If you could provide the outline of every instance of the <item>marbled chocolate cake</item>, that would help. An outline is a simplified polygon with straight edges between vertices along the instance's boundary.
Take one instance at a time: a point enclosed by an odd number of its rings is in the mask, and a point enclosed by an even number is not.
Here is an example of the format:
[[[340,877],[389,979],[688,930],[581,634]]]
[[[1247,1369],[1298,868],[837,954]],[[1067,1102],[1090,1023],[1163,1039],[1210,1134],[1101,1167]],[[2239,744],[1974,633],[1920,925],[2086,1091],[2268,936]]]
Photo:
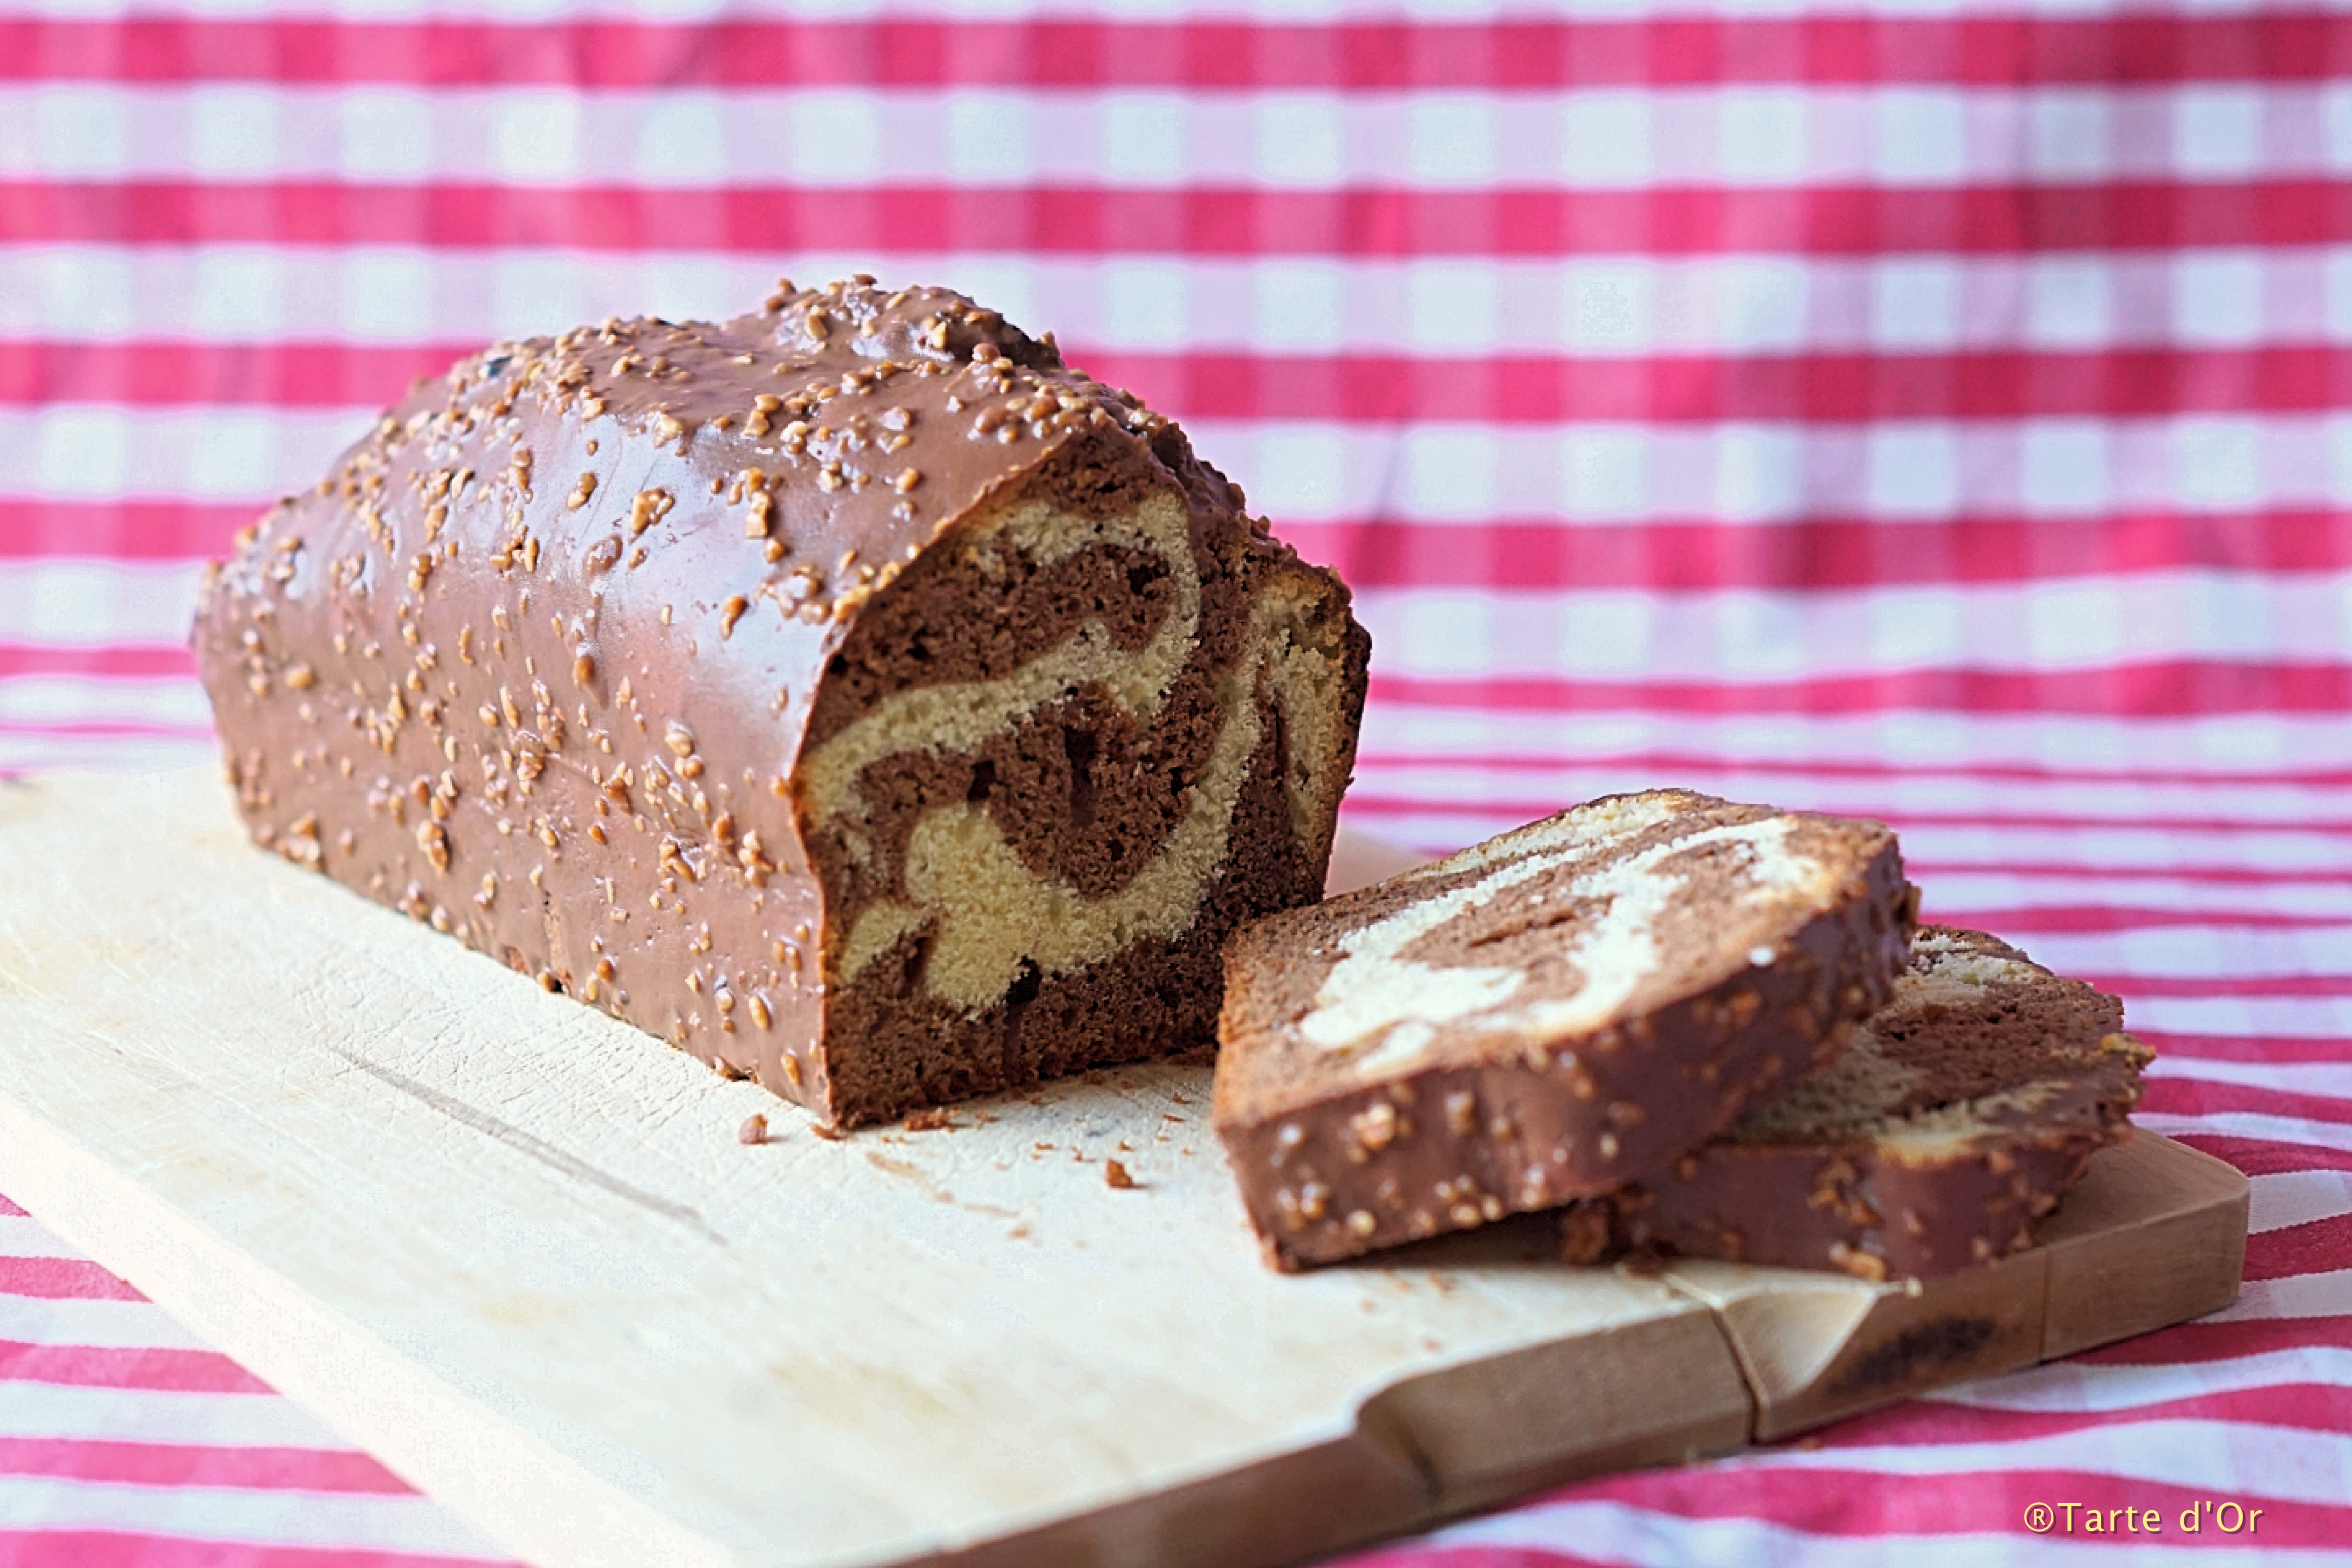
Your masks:
[[[2097,1149],[2123,1138],[2151,1052],[2123,1030],[2119,1000],[2032,963],[2018,949],[1980,933],[1931,925],[1919,931],[1891,1002],[1856,1030],[1843,1056],[1641,1184],[1573,1207],[1562,1217],[1564,1255],[1580,1263],[1633,1252],[1677,1253],[1771,1265],[1843,1270],[1868,1280],[1935,1277],[2031,1246],[2035,1222],[2053,1209]]]
[[[1361,708],[1368,643],[1338,580],[1277,542],[1172,423],[1065,365],[1054,346],[943,289],[883,290],[865,278],[812,292],[784,287],[759,313],[716,326],[635,319],[490,349],[414,390],[310,491],[278,503],[208,580],[194,635],[238,801],[257,841],[841,1124],[1213,1039],[1222,940],[1240,920],[1318,896]]]
[[[1882,825],[1733,804],[1682,790],[1596,800],[1349,895],[1253,922],[1230,944],[1213,1115],[1270,1260],[1285,1269],[1322,1262],[1611,1189],[1663,1166],[1803,1072],[1834,1059],[1851,1025],[1885,1002],[1910,938],[1916,905],[1892,833]]]

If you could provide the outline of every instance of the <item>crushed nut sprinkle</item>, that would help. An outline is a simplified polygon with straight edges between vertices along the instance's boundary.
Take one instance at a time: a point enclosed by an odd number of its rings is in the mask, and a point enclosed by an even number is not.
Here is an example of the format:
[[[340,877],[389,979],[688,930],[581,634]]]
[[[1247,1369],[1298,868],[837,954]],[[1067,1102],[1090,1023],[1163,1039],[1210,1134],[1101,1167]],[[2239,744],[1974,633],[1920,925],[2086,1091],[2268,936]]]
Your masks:
[[[630,538],[638,538],[670,511],[674,505],[674,498],[667,489],[654,487],[638,492],[633,501],[627,525]]]
[[[1386,1147],[1400,1134],[1399,1118],[1395,1106],[1387,1101],[1379,1101],[1350,1119],[1350,1125],[1357,1146],[1364,1152],[1375,1152]]]
[[[1444,1103],[1449,1127],[1457,1136],[1468,1136],[1475,1133],[1476,1125],[1476,1095],[1471,1091],[1456,1091],[1447,1094]]]

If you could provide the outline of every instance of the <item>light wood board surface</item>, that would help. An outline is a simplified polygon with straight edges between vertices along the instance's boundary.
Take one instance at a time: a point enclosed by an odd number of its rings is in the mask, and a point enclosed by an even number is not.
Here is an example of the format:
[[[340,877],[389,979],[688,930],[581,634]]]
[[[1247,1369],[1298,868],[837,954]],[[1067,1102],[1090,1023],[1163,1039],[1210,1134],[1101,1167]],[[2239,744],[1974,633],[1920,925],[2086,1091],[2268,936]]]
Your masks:
[[[1539,1216],[1350,1267],[1286,1278],[1263,1267],[1206,1120],[1208,1069],[1155,1065],[960,1109],[951,1130],[815,1138],[801,1113],[247,844],[215,779],[180,775],[0,785],[0,1186],[230,1354],[521,1556],[542,1564],[1270,1563],[1411,1527],[1582,1473],[1725,1450],[1957,1378],[2000,1370],[2219,1308],[2235,1293],[2246,1207],[2242,1176],[2149,1135],[2102,1156],[2036,1252],[1918,1292],[1790,1271],[1691,1265],[1659,1278],[1557,1267]],[[754,1111],[769,1115],[775,1141],[746,1147],[736,1129]],[[1140,1185],[1108,1185],[1115,1156]]]

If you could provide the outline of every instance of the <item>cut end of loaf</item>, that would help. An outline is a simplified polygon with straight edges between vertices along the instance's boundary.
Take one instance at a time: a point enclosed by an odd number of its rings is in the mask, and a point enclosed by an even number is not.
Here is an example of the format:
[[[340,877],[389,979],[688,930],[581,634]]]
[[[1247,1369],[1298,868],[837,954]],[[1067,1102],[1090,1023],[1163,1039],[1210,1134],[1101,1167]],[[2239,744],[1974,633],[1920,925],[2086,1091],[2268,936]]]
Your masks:
[[[1250,532],[1204,521],[1167,488],[1073,506],[1047,476],[965,524],[879,608],[873,633],[845,647],[845,690],[877,694],[862,710],[824,712],[798,786],[835,935],[824,957],[840,1019],[825,1053],[839,1112],[849,1120],[877,1120],[903,1107],[1209,1043],[1219,990],[1218,946],[1240,918],[1313,898],[1323,872],[1361,698],[1363,642],[1324,575],[1297,568]]]

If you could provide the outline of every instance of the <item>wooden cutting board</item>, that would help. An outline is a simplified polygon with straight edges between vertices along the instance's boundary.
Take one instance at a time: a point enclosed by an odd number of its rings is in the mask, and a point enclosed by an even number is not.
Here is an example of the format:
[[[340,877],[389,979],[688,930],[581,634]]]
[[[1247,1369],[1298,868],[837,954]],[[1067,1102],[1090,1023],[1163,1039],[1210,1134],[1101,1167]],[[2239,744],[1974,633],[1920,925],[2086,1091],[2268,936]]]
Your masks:
[[[1271,1563],[1408,1528],[1583,1473],[1728,1450],[1940,1384],[2028,1364],[2220,1308],[2236,1292],[2247,1186],[2230,1167],[2148,1134],[2102,1156],[2037,1250],[1916,1292],[1796,1272],[1698,1264],[1655,1278],[1556,1266],[1539,1218],[1299,1278],[1263,1267],[1206,1121],[1207,1069],[1158,1065],[961,1109],[951,1130],[815,1138],[802,1114],[247,844],[215,779],[181,775],[0,785],[0,1187],[238,1359],[521,1556],[541,1564]],[[746,1147],[737,1127],[765,1112],[777,1139]],[[1114,1156],[1139,1185],[1108,1185]]]

